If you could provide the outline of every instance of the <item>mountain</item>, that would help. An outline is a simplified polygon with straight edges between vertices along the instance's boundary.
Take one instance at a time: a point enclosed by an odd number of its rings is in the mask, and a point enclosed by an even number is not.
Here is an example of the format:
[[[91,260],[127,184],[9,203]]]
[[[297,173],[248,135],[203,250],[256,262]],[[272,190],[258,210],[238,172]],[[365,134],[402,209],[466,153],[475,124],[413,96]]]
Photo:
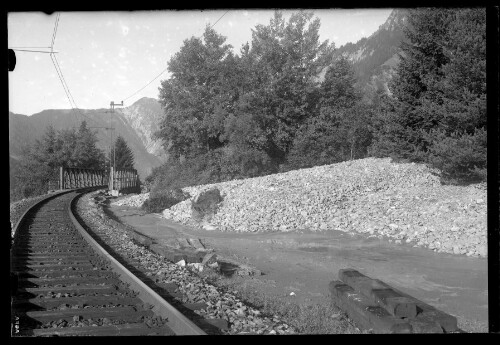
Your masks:
[[[167,155],[162,146],[161,140],[153,139],[153,133],[159,129],[159,124],[163,111],[160,104],[156,99],[145,97],[143,97],[130,106],[128,107],[120,108],[119,110],[124,116],[129,125],[134,129],[139,137],[142,141],[147,151],[163,160],[166,160]]]
[[[9,112],[9,142],[10,146],[9,150],[10,156],[13,160],[19,160],[21,156],[22,152],[23,144],[31,142],[32,138],[36,137],[38,132],[39,132],[32,121],[30,121],[30,117],[25,115],[16,114]]]
[[[336,50],[336,56],[341,56],[345,57],[352,62],[358,80],[357,85],[368,96],[375,92],[380,91],[390,94],[390,91],[387,86],[389,82],[395,74],[395,69],[399,62],[400,45],[404,37],[403,28],[406,22],[407,10],[403,9],[394,9],[384,24],[380,25],[378,30],[370,36],[362,39],[355,43],[348,43]]]
[[[84,119],[89,127],[100,127],[102,128],[94,128],[97,134],[98,142],[97,146],[105,152],[109,152],[112,134],[114,143],[118,134],[123,137],[134,154],[136,168],[142,180],[149,175],[153,167],[160,165],[165,160],[147,151],[147,144],[153,152],[156,144],[145,138],[146,134],[154,129],[153,120],[142,120],[138,119],[143,114],[149,118],[151,113],[143,111],[136,111],[144,101],[137,105],[135,104],[122,110],[115,109],[115,113],[111,113],[106,109],[82,110],[72,110],[50,109],[28,116],[9,112],[9,149],[10,157],[15,160],[19,159],[24,146],[34,144],[36,140],[42,137],[47,127],[51,125],[57,130],[73,127],[78,127]],[[112,127],[116,128],[113,132],[102,127]],[[131,126],[130,122],[135,122],[137,130]],[[141,125],[146,128],[140,131]]]

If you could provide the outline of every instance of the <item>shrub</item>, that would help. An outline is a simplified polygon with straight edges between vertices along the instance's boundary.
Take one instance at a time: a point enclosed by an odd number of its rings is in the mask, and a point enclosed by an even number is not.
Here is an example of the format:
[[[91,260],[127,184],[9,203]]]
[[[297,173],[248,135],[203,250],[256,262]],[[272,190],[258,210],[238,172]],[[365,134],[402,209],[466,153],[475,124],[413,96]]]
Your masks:
[[[222,182],[234,179],[261,176],[277,171],[270,159],[265,153],[253,149],[239,150],[225,148],[213,150],[207,153],[181,160],[170,161],[159,167],[154,169],[150,175],[145,179],[145,184],[149,186],[152,197],[162,194],[165,191],[191,186]]]
[[[143,203],[142,208],[146,211],[150,213],[159,213],[168,208],[172,207],[172,206],[189,198],[191,196],[187,193],[183,192],[179,187],[175,189],[171,189],[160,193],[150,194],[150,198]]]
[[[461,133],[455,132],[448,136],[443,131],[435,130],[428,133],[427,136],[430,142],[428,162],[442,171],[444,177],[464,181],[468,180],[473,181],[477,181],[486,180],[487,138],[485,129],[476,129],[473,134]]]
[[[262,176],[276,172],[277,168],[272,162],[269,156],[265,152],[246,147],[246,148],[239,147],[237,148],[231,147],[224,150],[221,159],[220,175],[221,181]]]

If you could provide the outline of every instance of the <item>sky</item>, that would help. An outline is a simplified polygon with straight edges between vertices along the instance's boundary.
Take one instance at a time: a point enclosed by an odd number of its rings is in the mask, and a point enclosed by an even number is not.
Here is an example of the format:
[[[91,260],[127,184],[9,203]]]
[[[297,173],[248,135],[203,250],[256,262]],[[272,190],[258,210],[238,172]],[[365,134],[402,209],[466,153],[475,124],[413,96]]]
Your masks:
[[[241,46],[247,42],[251,43],[251,30],[258,24],[268,25],[273,15],[273,10],[217,10],[201,11],[197,10],[169,11],[94,12],[61,12],[56,31],[55,26],[57,13],[50,15],[40,12],[14,12],[8,14],[8,48],[27,47],[46,47],[31,49],[49,51],[55,33],[53,49],[64,80],[70,91],[70,98],[66,94],[50,55],[46,53],[16,51],[16,69],[9,73],[9,111],[19,114],[30,115],[46,109],[70,109],[74,107],[85,109],[109,108],[110,101],[117,103],[124,101],[124,106],[129,106],[142,97],[158,98],[160,83],[169,77],[168,70],[152,81],[156,77],[167,68],[167,63],[174,54],[180,50],[184,40],[194,36],[200,37],[207,24],[214,25],[215,30],[227,38],[226,43],[232,44],[234,53],[239,53]],[[339,47],[349,42],[355,43],[361,38],[370,36],[386,21],[392,9],[322,9],[312,11],[321,20],[320,40],[329,40]],[[283,14],[286,20],[293,11],[286,10]]]

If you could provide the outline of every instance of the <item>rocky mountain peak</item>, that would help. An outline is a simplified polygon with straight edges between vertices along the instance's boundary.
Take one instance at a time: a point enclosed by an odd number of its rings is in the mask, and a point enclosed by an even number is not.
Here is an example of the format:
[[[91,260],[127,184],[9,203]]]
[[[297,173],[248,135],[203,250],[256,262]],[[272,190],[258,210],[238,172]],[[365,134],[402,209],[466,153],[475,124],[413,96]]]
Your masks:
[[[380,26],[378,30],[387,30],[389,31],[400,30],[405,23],[406,22],[407,14],[407,10],[403,9],[394,9],[389,16],[385,23]]]
[[[129,125],[134,129],[149,153],[162,158],[166,157],[161,141],[153,138],[153,134],[159,129],[159,125],[163,111],[163,109],[157,99],[147,97],[143,97],[131,105],[120,110]]]
[[[363,38],[355,43],[348,43],[338,49],[336,53],[338,57],[343,56],[352,62],[354,70],[358,80],[357,84],[363,91],[368,100],[377,92],[381,91],[387,94],[391,94],[388,85],[396,72],[397,66],[399,62],[400,46],[404,36],[403,29],[407,19],[408,10],[404,9],[394,9],[390,14],[384,24],[380,25],[378,30],[368,37]]]

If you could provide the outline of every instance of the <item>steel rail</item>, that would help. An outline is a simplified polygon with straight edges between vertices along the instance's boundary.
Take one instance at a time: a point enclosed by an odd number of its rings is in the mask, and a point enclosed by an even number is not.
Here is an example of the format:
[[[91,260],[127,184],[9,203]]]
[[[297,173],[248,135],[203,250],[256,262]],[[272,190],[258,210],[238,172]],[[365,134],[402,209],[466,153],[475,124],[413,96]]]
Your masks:
[[[73,224],[80,233],[95,250],[99,254],[107,259],[110,263],[113,271],[120,275],[121,280],[129,284],[129,288],[139,293],[138,297],[144,302],[154,306],[152,309],[155,314],[167,319],[166,325],[171,328],[174,333],[178,335],[206,335],[206,333],[153,290],[149,287],[119,262],[100,245],[83,227],[78,221],[72,211],[76,202],[81,194],[74,197],[68,204],[67,208],[69,216]]]
[[[92,247],[99,256],[106,259],[110,265],[112,271],[120,276],[120,280],[129,284],[129,289],[139,293],[137,297],[145,303],[148,303],[153,306],[152,310],[155,314],[167,319],[166,325],[177,335],[206,335],[206,333],[193,322],[190,320],[132,273],[102,247],[78,221],[74,212],[75,206],[78,199],[87,192],[103,188],[101,187],[86,187],[88,188],[68,189],[53,193],[38,201],[26,209],[13,227],[14,231],[14,235],[12,245],[10,251],[10,264],[11,272],[13,272],[13,250],[16,244],[20,228],[23,226],[28,214],[43,203],[49,200],[54,199],[64,194],[77,191],[83,191],[73,197],[67,205],[66,210],[71,222],[89,245]]]
[[[35,208],[41,203],[61,195],[67,193],[74,191],[74,189],[69,189],[65,190],[59,191],[48,195],[31,206],[26,209],[19,218],[11,231],[14,230],[14,237],[10,240],[12,240],[11,252],[18,235],[19,231],[18,230],[23,224],[25,220],[28,213]],[[12,253],[11,255],[11,263],[12,261]]]

